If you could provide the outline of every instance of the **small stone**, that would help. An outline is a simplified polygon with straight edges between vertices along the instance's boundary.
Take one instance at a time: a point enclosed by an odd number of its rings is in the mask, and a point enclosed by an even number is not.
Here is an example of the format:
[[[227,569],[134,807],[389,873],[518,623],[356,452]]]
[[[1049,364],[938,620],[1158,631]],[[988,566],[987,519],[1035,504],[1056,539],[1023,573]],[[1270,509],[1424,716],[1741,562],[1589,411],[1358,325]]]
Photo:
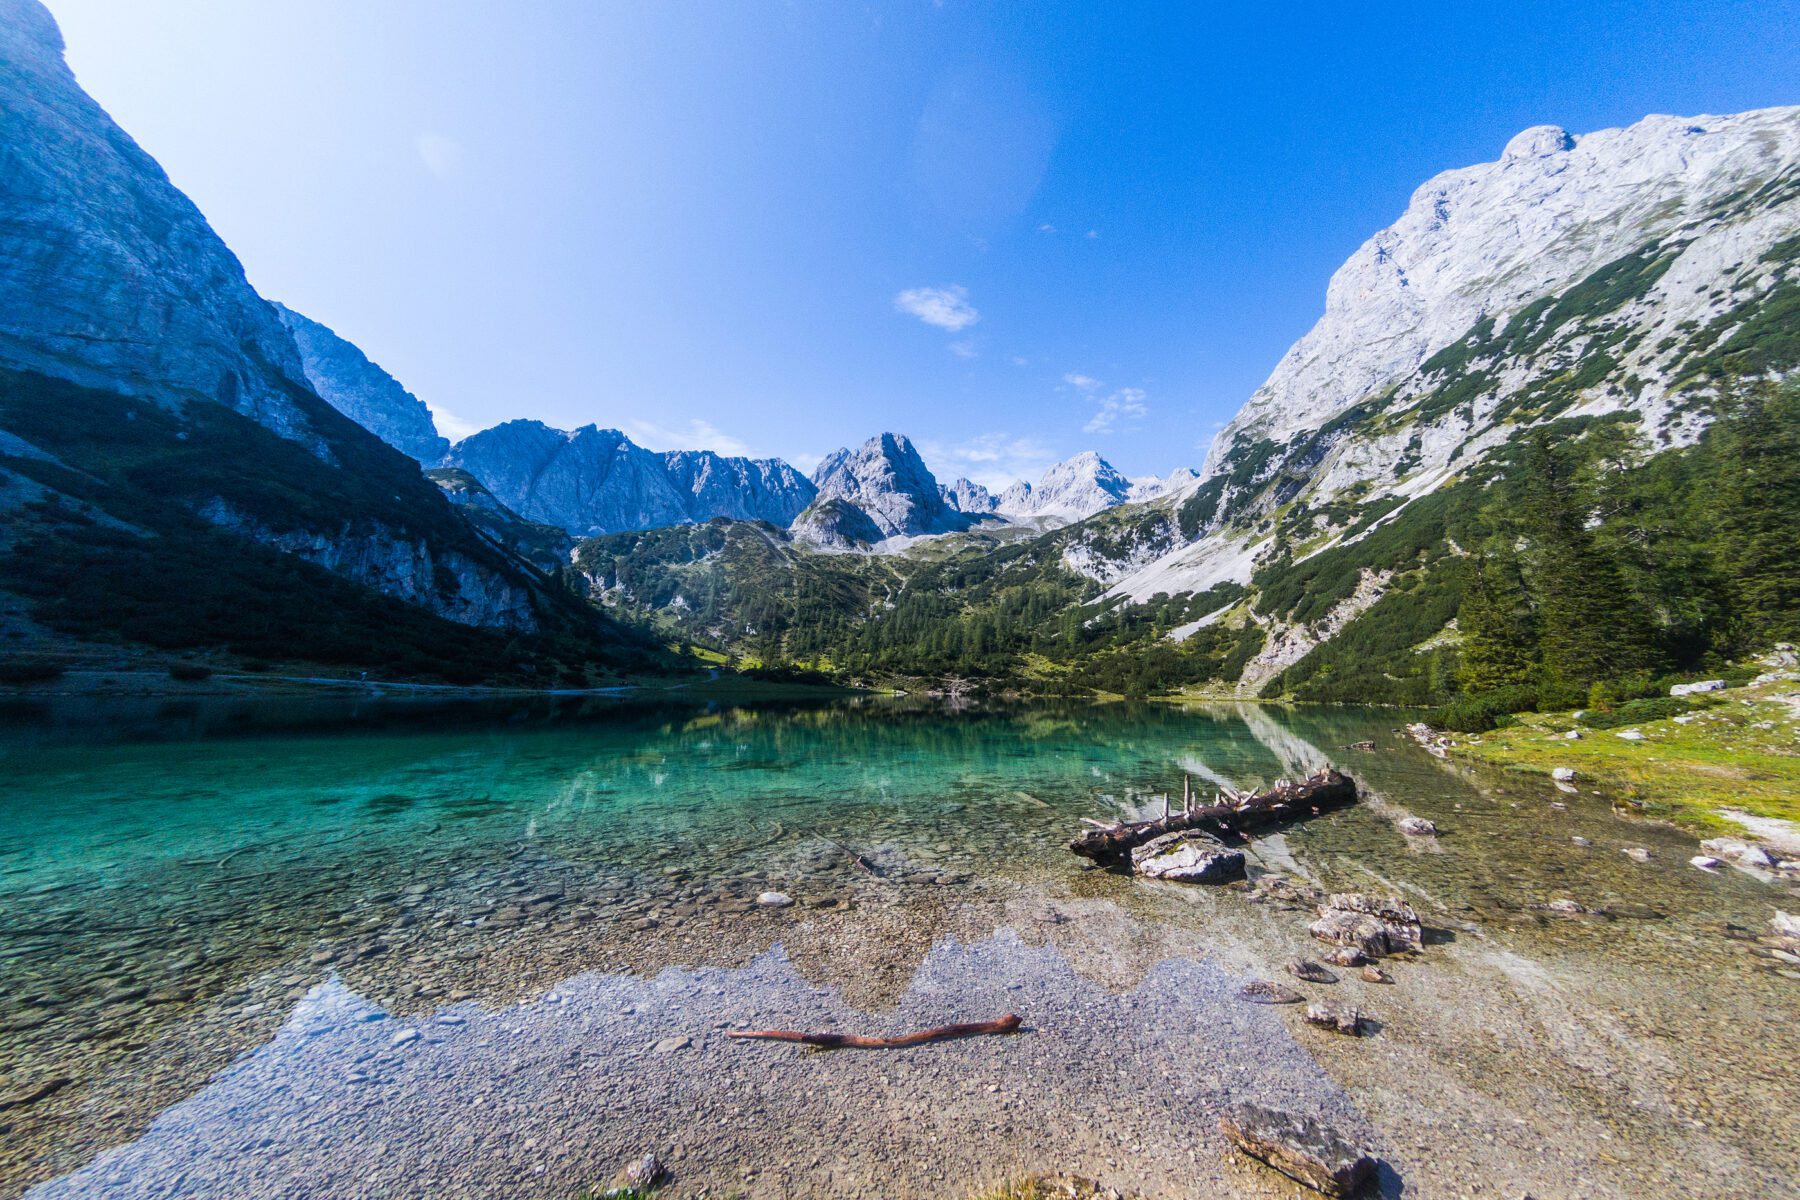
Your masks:
[[[391,1039],[391,1044],[397,1047],[407,1045],[420,1039],[421,1035],[417,1029],[405,1029],[394,1035]]]
[[[1307,982],[1326,984],[1338,983],[1339,976],[1315,961],[1300,959],[1287,965],[1286,970],[1295,977]]]
[[[1253,1003],[1268,1005],[1290,1004],[1302,1001],[1305,997],[1293,990],[1273,981],[1254,980],[1241,987],[1238,993],[1239,997]]]
[[[1407,817],[1400,820],[1397,824],[1399,831],[1409,836],[1435,836],[1438,831],[1433,821],[1417,817]]]
[[[1360,976],[1364,982],[1382,984],[1391,984],[1394,980],[1379,967],[1371,964],[1362,969]]]
[[[1704,870],[1718,869],[1722,864],[1720,859],[1706,855],[1695,855],[1688,860],[1691,866]]]
[[[1343,1001],[1314,1001],[1305,1011],[1305,1018],[1308,1023],[1339,1033],[1354,1036],[1361,1035],[1362,1014],[1356,1006]]]
[[[1639,863],[1646,863],[1651,859],[1651,853],[1647,848],[1639,847],[1630,847],[1621,849],[1623,854]]]
[[[1573,768],[1559,767],[1552,770],[1552,778],[1557,782],[1567,783],[1573,781],[1576,777],[1576,773]]]
[[[792,897],[784,893],[776,891],[766,891],[759,894],[756,902],[759,906],[767,908],[785,908],[793,906],[795,902]]]
[[[654,1053],[661,1054],[667,1054],[679,1051],[690,1047],[692,1043],[691,1038],[684,1036],[673,1036],[658,1041],[653,1048]]]
[[[1624,740],[1631,741],[1642,741],[1645,737],[1641,730],[1633,728],[1620,731],[1616,736]]]
[[[667,1174],[666,1168],[654,1152],[646,1152],[643,1156],[630,1164],[621,1173],[620,1178],[626,1187],[641,1190],[649,1190],[655,1188],[663,1181]]]
[[[1564,915],[1581,915],[1591,911],[1577,902],[1569,899],[1558,899],[1549,902],[1545,907],[1549,911]]]
[[[1364,954],[1353,946],[1339,946],[1326,953],[1323,957],[1326,962],[1336,966],[1351,967],[1357,967],[1363,965],[1367,960]]]
[[[1588,847],[1592,845],[1591,840],[1585,837],[1579,836],[1571,836],[1571,843],[1579,847]]]

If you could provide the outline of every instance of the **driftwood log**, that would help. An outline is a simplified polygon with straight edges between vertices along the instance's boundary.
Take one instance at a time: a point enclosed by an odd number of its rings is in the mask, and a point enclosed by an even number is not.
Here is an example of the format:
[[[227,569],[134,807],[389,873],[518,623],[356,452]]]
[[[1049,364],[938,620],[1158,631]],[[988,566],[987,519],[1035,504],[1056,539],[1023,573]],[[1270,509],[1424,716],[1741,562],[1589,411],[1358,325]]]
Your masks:
[[[826,1049],[852,1048],[861,1049],[898,1049],[934,1042],[975,1036],[1009,1034],[1020,1029],[1021,1017],[1010,1013],[992,1021],[948,1025],[894,1037],[873,1037],[832,1032],[807,1032],[780,1030],[727,1031],[727,1037],[795,1042]]]
[[[1098,861],[1121,857],[1137,846],[1165,834],[1194,829],[1236,835],[1282,821],[1315,815],[1329,809],[1354,803],[1357,796],[1355,783],[1347,776],[1329,767],[1298,781],[1281,781],[1266,791],[1233,798],[1214,805],[1188,807],[1151,820],[1103,825],[1084,831],[1068,844],[1072,853]]]

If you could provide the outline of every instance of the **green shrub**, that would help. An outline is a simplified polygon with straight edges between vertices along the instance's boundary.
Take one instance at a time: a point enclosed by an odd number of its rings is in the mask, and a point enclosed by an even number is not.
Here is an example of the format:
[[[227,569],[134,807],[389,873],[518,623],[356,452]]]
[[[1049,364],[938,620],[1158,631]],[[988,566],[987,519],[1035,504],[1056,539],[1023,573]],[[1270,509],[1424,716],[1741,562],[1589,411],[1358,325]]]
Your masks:
[[[1482,732],[1500,727],[1509,722],[1513,713],[1536,710],[1541,692],[1530,685],[1517,685],[1488,692],[1458,696],[1437,711],[1430,722],[1437,727],[1463,732]]]

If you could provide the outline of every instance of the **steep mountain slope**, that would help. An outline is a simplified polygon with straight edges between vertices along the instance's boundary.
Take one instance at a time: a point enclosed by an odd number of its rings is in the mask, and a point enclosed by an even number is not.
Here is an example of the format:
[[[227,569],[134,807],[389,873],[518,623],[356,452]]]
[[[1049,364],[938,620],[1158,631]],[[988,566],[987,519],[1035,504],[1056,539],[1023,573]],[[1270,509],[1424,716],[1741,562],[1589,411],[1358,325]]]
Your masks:
[[[0,503],[5,515],[0,576],[28,601],[38,626],[91,638],[121,638],[168,646],[252,645],[335,661],[377,661],[404,646],[413,665],[457,646],[477,669],[505,666],[505,638],[450,633],[452,622],[518,633],[554,631],[582,643],[573,652],[599,655],[610,629],[462,520],[413,462],[337,412],[310,388],[300,352],[278,313],[249,286],[236,259],[160,169],[78,86],[63,60],[60,33],[36,0],[0,2],[0,369]]]
[[[277,303],[274,307],[298,348],[305,377],[317,394],[350,419],[425,466],[434,466],[449,449],[449,441],[438,434],[429,408],[355,346],[329,328]]]
[[[938,483],[910,441],[903,436],[885,432],[854,449],[845,448],[828,455],[818,466],[812,477],[820,502],[837,500],[858,510],[885,538],[927,536],[967,529],[970,519],[947,503]]]
[[[565,432],[531,420],[511,420],[456,443],[443,463],[470,472],[504,503],[528,519],[561,527],[577,537],[703,521],[720,516],[788,524],[815,496],[813,484],[784,461],[724,457],[709,451],[652,452],[635,444],[621,432],[591,425]]]
[[[1002,512],[1013,518],[1049,518],[1067,523],[1079,520],[1126,501],[1132,489],[1131,482],[1095,452],[1086,451],[1051,467],[1035,486],[1025,486],[1020,493],[1008,492]]]

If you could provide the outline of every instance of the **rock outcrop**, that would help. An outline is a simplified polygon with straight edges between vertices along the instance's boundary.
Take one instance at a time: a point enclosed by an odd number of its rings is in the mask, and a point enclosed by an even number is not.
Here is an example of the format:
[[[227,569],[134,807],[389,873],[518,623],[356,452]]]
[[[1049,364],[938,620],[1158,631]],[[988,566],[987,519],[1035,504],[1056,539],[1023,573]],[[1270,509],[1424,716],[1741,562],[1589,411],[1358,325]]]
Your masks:
[[[305,377],[317,394],[350,419],[425,466],[436,466],[450,447],[449,441],[439,435],[429,408],[355,346],[324,325],[277,303],[273,305],[299,350]]]
[[[1086,451],[1051,467],[1036,485],[1020,484],[1004,492],[997,507],[1005,516],[1016,519],[1042,518],[1061,523],[1074,522],[1126,501],[1133,488],[1132,483],[1096,452]]]

